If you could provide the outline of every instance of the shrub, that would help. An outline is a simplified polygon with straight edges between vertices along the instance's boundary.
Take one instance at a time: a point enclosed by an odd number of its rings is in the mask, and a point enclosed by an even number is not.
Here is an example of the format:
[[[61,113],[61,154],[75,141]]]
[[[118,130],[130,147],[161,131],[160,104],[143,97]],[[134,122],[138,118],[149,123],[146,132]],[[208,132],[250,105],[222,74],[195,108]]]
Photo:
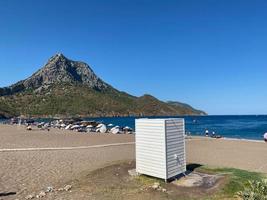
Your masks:
[[[267,179],[264,179],[260,181],[249,181],[247,186],[245,186],[244,190],[237,193],[238,197],[239,197],[244,200],[267,200]]]

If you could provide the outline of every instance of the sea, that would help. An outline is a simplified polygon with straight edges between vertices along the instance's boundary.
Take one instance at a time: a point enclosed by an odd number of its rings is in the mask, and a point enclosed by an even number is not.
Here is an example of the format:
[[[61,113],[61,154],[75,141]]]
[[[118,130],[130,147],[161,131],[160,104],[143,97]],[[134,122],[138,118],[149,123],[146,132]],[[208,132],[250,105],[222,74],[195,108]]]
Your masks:
[[[226,138],[244,139],[255,140],[263,140],[263,135],[267,130],[267,115],[228,115],[226,116],[221,115],[217,116],[177,116],[177,118],[185,118],[185,128],[186,132],[190,132],[191,135],[200,136],[205,136],[205,131],[207,128],[211,134],[214,131],[216,135],[220,135]],[[121,126],[128,126],[134,129],[135,127],[135,117],[105,117],[101,118],[86,118],[89,120],[94,120],[102,122],[106,124],[110,124]],[[165,117],[157,117],[160,118],[170,118],[167,116]],[[155,117],[147,117],[150,118],[157,118]]]
[[[205,130],[208,129],[210,133],[214,131],[216,134],[226,138],[246,139],[253,140],[263,140],[263,135],[267,130],[267,115],[224,115],[212,116],[177,116],[176,118],[185,118],[185,128],[186,132],[190,132],[191,135],[201,136],[205,136]],[[116,125],[123,127],[128,126],[135,129],[135,117],[101,117],[99,118],[85,118],[85,120],[93,120],[107,124],[111,124]],[[165,117],[146,117],[149,118],[170,118],[167,116]],[[5,120],[1,119],[0,118],[0,122]]]

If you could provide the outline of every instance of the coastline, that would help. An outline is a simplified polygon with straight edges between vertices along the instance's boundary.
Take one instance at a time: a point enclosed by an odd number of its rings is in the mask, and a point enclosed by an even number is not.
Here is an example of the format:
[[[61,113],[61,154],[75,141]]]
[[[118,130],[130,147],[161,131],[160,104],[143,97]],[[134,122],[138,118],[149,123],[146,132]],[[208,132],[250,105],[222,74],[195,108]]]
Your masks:
[[[192,135],[197,136],[204,136],[203,134],[207,129],[211,134],[214,130],[215,133],[220,135],[225,138],[238,139],[255,141],[260,141],[263,139],[263,135],[267,130],[267,115],[256,116],[254,115],[230,115],[211,116],[177,116],[176,117],[185,119],[186,131]],[[82,120],[87,121],[96,121],[107,125],[112,124],[115,126],[125,127],[127,126],[134,129],[135,125],[135,117],[90,117],[88,118],[82,118]],[[36,119],[36,122],[49,122],[45,119]],[[171,116],[164,116],[160,118],[167,118]],[[150,118],[155,118],[154,116]],[[0,121],[1,124],[1,118]]]
[[[204,136],[200,136],[192,135],[191,136],[187,136],[187,139],[191,139],[189,138],[191,137],[195,139],[204,139],[219,140],[233,141],[250,142],[261,143],[265,143],[264,140],[253,139],[239,138],[235,138],[227,137],[217,138],[219,139]]]

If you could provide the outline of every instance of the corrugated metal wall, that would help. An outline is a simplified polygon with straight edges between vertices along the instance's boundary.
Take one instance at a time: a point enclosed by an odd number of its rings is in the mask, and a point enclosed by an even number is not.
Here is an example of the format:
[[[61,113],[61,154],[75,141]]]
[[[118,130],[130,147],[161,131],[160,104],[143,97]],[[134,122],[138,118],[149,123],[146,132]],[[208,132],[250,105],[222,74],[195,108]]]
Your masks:
[[[157,177],[165,179],[166,175],[166,163],[165,140],[165,120],[137,119],[136,122],[136,171],[139,173]]]
[[[166,120],[166,134],[167,154],[167,178],[170,178],[182,173],[186,171],[185,152],[184,130],[184,120],[182,119],[170,119]]]
[[[186,168],[185,155],[184,128],[184,119],[177,119],[136,119],[136,169],[138,173],[144,174],[164,179],[168,179],[181,173],[185,172]]]

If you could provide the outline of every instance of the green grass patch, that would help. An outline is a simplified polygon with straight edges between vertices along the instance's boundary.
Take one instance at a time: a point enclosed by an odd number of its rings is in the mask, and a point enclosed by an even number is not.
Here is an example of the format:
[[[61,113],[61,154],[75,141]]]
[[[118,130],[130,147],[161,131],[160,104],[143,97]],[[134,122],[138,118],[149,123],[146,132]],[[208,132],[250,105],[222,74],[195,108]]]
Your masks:
[[[214,198],[210,198],[212,199],[233,198],[236,194],[238,192],[244,190],[245,186],[249,185],[248,184],[248,181],[259,181],[267,177],[266,176],[266,175],[261,173],[255,172],[251,172],[249,171],[232,168],[211,168],[204,166],[198,169],[199,172],[201,172],[217,174],[223,175],[227,177],[227,180],[225,185],[221,191],[217,194],[214,195]]]
[[[139,175],[141,176],[137,176],[135,180],[141,185],[144,186],[151,186],[156,182],[160,183],[160,185],[165,185],[165,182],[161,179],[156,178],[144,175]]]
[[[194,171],[210,174],[223,175],[225,178],[224,184],[222,188],[218,191],[213,194],[208,195],[203,197],[198,197],[197,199],[209,200],[228,199],[236,199],[237,192],[242,191],[243,191],[246,186],[248,186],[248,181],[259,181],[267,177],[266,176],[265,174],[243,170],[231,168],[212,168],[205,166],[203,166],[198,168]],[[136,178],[137,184],[140,186],[144,187],[151,186],[156,182],[160,183],[161,186],[165,188],[167,186],[165,182],[163,180],[155,178],[148,176],[142,175],[137,177]],[[197,198],[187,197],[177,196],[177,199],[181,200],[182,199],[188,199],[193,200]],[[168,197],[166,197],[162,199],[168,199]],[[193,187],[191,191],[195,190]]]

